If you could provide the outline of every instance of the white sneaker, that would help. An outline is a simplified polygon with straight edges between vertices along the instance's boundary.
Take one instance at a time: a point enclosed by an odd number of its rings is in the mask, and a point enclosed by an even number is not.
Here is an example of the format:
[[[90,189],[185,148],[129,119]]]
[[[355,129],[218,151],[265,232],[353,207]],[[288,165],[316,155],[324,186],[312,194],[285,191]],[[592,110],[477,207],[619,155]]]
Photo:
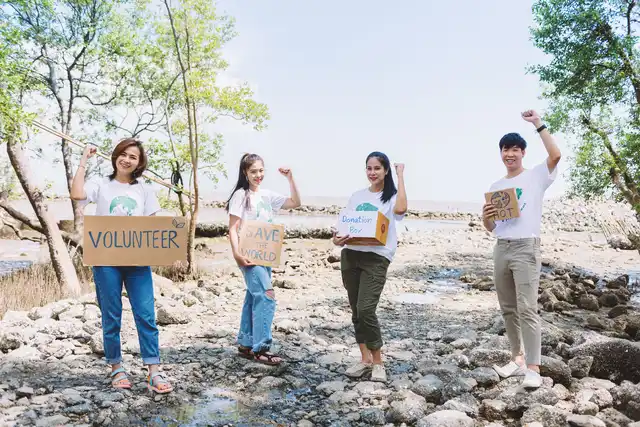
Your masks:
[[[359,378],[372,369],[372,364],[366,364],[362,362],[359,362],[349,368],[345,371],[345,375],[352,378]]]
[[[526,367],[518,365],[515,361],[510,361],[509,363],[501,367],[493,364],[493,369],[497,372],[500,377],[504,378],[508,378],[514,376],[524,376],[526,371]]]
[[[386,371],[383,365],[381,364],[374,364],[371,376],[371,381],[376,382],[380,382],[385,383],[387,382],[387,378]]]
[[[522,386],[525,388],[532,388],[536,389],[542,386],[542,378],[540,374],[532,370],[528,369],[527,368],[524,380],[523,379]]]

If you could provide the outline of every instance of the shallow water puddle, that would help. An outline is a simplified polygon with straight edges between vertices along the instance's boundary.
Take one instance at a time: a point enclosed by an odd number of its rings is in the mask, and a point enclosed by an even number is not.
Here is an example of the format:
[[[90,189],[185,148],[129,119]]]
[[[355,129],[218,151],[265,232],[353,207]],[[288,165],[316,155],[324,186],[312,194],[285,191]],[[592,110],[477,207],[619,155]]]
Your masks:
[[[436,303],[440,298],[436,295],[431,293],[425,293],[421,294],[417,293],[402,293],[392,297],[391,300],[398,303],[415,304],[432,304]]]
[[[158,416],[147,421],[144,425],[173,427],[227,426],[241,427],[256,426],[273,426],[278,424],[272,420],[261,417],[252,409],[238,402],[234,393],[224,389],[214,388],[204,392],[205,397],[201,402],[182,406],[163,416]]]

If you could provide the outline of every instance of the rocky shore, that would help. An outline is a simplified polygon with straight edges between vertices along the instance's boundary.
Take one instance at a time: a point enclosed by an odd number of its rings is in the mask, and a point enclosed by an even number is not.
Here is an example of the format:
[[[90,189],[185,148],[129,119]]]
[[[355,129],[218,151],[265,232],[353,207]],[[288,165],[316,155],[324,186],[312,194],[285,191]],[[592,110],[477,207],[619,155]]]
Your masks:
[[[70,425],[223,426],[370,426],[374,425],[461,426],[638,426],[640,411],[640,315],[634,297],[636,276],[630,271],[637,267],[637,252],[612,250],[600,236],[585,232],[547,232],[543,237],[544,269],[539,298],[543,327],[543,388],[532,393],[519,388],[520,378],[501,380],[490,366],[509,360],[508,343],[490,278],[493,238],[475,226],[457,230],[437,230],[403,235],[378,311],[385,341],[384,353],[389,379],[387,384],[348,380],[342,373],[357,357],[346,294],[340,282],[339,253],[326,239],[289,239],[285,249],[285,265],[273,273],[278,307],[274,324],[275,351],[287,360],[281,367],[269,367],[235,357],[234,341],[245,289],[237,268],[232,264],[225,239],[198,239],[202,278],[180,284],[155,276],[156,302],[164,368],[177,389],[170,396],[152,396],[146,391],[131,308],[125,300],[122,340],[125,365],[132,376],[132,391],[111,390],[102,356],[100,314],[93,293],[78,300],[64,300],[26,312],[8,312],[0,323],[0,426],[26,425],[45,426]]]
[[[624,220],[635,220],[635,214],[627,204],[603,200],[592,200],[588,201],[578,198],[561,197],[561,198],[548,199],[544,201],[543,222],[548,229],[555,229],[563,231],[591,231],[599,229],[601,223],[617,219]],[[406,217],[413,219],[481,222],[481,209],[476,212],[468,212],[458,211],[454,212],[432,211],[409,209]],[[299,208],[291,210],[288,213],[299,215],[312,215],[335,216],[345,207],[336,205],[324,206],[303,205]],[[224,202],[212,202],[205,205],[213,208],[222,209],[226,206]]]

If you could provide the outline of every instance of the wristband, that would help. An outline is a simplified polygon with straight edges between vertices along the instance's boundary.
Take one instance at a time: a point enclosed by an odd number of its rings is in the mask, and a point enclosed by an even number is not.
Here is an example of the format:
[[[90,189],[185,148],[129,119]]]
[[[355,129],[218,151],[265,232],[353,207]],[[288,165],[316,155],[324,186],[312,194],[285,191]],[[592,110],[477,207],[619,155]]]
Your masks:
[[[546,124],[541,125],[540,127],[536,129],[538,133],[539,133],[545,129],[547,129],[547,128]]]

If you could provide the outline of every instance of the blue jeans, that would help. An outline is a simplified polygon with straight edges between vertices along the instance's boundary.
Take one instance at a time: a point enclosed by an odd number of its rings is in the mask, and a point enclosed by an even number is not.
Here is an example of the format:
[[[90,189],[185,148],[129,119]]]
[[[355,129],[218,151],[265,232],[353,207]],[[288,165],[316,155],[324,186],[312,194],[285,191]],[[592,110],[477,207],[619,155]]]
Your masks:
[[[269,350],[272,342],[272,334],[271,329],[276,307],[274,292],[271,282],[271,268],[262,266],[253,266],[249,267],[240,267],[244,277],[247,289],[243,307],[239,333],[238,336],[238,344],[244,347],[249,347],[255,353]]]
[[[153,281],[150,267],[122,267],[98,266],[93,268],[93,273],[98,303],[102,313],[102,323],[104,350],[107,363],[112,364],[118,364],[122,361],[120,336],[122,311],[122,288],[123,282],[131,305],[136,326],[143,363],[147,365],[160,364],[158,330],[155,318]]]

